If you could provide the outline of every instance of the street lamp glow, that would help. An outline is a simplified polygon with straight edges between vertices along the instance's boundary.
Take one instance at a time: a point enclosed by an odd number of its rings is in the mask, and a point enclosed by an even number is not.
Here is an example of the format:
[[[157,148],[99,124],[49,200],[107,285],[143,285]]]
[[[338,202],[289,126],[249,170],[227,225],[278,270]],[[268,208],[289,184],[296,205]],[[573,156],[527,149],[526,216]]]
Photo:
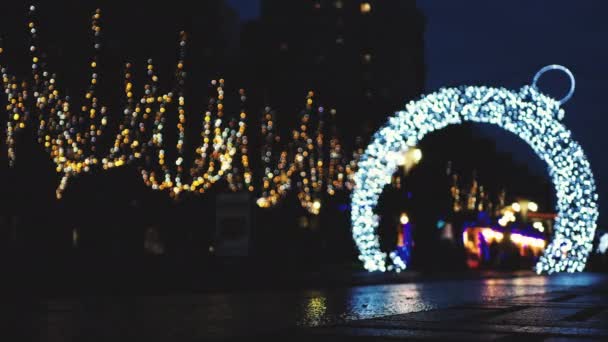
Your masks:
[[[400,217],[400,223],[403,225],[405,225],[409,223],[409,218],[407,214],[406,213],[402,213]]]

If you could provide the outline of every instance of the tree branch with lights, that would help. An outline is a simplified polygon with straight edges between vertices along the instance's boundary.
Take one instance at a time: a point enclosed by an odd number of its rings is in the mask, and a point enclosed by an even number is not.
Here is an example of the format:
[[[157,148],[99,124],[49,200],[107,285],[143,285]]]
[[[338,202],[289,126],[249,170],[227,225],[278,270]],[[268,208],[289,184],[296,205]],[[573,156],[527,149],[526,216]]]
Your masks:
[[[305,106],[298,128],[293,130],[290,139],[284,140],[277,134],[274,110],[269,107],[265,108],[261,125],[261,161],[263,173],[257,185],[250,166],[250,152],[247,130],[246,94],[244,88],[238,91],[240,106],[238,113],[231,118],[227,116],[225,79],[212,80],[209,85],[212,90],[203,117],[199,143],[195,148],[195,158],[187,171],[184,150],[187,145],[185,132],[188,116],[184,91],[186,77],[185,62],[187,35],[181,31],[179,41],[179,56],[175,71],[175,82],[170,92],[159,91],[159,78],[153,61],[149,58],[146,68],[146,79],[141,97],[136,97],[132,63],[126,63],[124,69],[123,100],[124,106],[112,146],[105,152],[101,140],[109,123],[108,109],[96,95],[99,78],[99,54],[101,47],[101,12],[98,8],[91,17],[91,29],[94,54],[90,61],[90,81],[79,108],[69,96],[64,96],[57,86],[57,75],[49,72],[38,47],[38,31],[35,6],[31,6],[29,11],[30,55],[32,65],[31,78],[23,81],[11,74],[7,66],[0,65],[2,72],[2,85],[8,100],[7,111],[8,115],[6,140],[10,166],[16,163],[16,136],[28,125],[37,125],[37,139],[52,159],[61,178],[56,194],[58,199],[62,198],[70,179],[79,175],[134,164],[138,166],[144,183],[152,189],[166,191],[171,197],[178,198],[182,192],[203,193],[219,181],[226,181],[229,190],[254,192],[259,189],[257,204],[264,208],[276,205],[289,191],[294,190],[302,206],[311,213],[319,214],[323,194],[334,195],[336,191],[353,189],[352,180],[362,148],[355,146],[351,159],[347,159],[334,123],[327,129],[327,118],[333,119],[336,110],[331,110],[329,116],[323,107],[316,107],[312,90],[307,94]],[[170,152],[166,140],[167,120],[172,114],[177,117],[177,143]],[[169,152],[176,156],[169,162]]]

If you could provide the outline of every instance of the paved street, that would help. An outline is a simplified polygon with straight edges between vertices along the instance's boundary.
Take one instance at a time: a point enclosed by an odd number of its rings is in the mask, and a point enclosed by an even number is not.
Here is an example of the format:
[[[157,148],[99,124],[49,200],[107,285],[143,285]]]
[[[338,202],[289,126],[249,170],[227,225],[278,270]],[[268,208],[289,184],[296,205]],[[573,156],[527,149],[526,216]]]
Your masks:
[[[417,280],[410,283],[310,290],[259,290],[160,296],[90,296],[61,299],[38,299],[6,296],[1,307],[3,341],[31,340],[50,341],[204,341],[218,339],[240,339],[244,337],[259,337],[263,340],[278,337],[298,338],[302,340],[339,340],[356,336],[376,340],[381,337],[404,338],[475,340],[510,339],[524,334],[528,340],[553,341],[576,337],[582,340],[608,340],[608,276],[593,274],[542,276],[527,274],[523,277],[493,276],[488,278],[449,280]]]

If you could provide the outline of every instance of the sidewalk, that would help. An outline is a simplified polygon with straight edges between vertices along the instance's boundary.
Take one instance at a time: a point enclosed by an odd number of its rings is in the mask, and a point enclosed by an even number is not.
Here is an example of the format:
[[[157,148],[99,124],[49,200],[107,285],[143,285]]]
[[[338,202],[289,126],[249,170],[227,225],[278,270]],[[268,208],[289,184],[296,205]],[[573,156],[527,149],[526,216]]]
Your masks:
[[[492,341],[542,341],[546,342],[569,341],[608,341],[608,286],[601,286],[592,289],[578,288],[571,290],[521,296],[455,306],[441,309],[353,321],[327,327],[313,328],[290,333],[295,333],[298,340],[331,341],[351,339],[355,336],[357,341],[379,341],[400,339],[409,340]]]
[[[42,297],[24,292],[4,291],[0,311],[0,341],[35,341],[48,342],[89,341],[93,342],[118,341],[174,342],[227,341],[371,341],[396,339],[445,341],[449,340],[556,341],[574,339],[580,341],[608,341],[608,274],[592,273],[533,275],[500,274],[470,277],[450,277],[446,275],[431,277],[404,274],[406,282],[380,283],[375,276],[364,277],[363,285],[356,285],[304,288],[275,286],[240,290],[161,293],[91,291],[65,296]]]

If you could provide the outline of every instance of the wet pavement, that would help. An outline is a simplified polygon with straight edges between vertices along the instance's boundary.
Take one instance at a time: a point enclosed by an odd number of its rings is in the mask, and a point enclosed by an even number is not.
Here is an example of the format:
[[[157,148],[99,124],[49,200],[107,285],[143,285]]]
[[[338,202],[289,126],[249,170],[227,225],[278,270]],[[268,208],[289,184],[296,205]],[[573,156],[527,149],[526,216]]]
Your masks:
[[[486,278],[430,281],[423,279],[403,284],[372,285],[314,290],[260,290],[157,296],[84,296],[76,298],[40,299],[7,296],[0,308],[2,336],[11,336],[10,341],[26,340],[43,341],[201,341],[258,337],[263,340],[279,337],[306,340],[339,340],[353,336],[368,337],[373,340],[383,337],[413,339],[499,340],[523,334],[536,340],[550,341],[575,337],[608,340],[608,291],[608,275],[582,273],[547,276],[526,275],[517,277],[493,276]]]

